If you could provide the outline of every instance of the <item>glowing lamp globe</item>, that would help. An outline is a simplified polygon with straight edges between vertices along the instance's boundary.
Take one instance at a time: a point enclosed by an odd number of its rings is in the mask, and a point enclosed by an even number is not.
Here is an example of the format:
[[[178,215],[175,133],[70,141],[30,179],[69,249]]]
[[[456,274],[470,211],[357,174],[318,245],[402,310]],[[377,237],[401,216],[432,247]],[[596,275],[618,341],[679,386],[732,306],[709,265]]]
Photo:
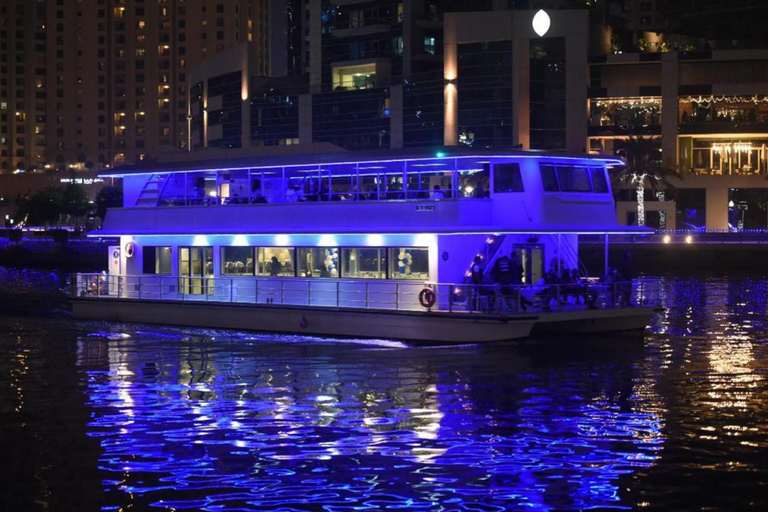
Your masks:
[[[543,10],[539,10],[533,18],[532,22],[532,26],[534,31],[538,36],[543,37],[548,31],[551,25],[551,21],[549,15]]]

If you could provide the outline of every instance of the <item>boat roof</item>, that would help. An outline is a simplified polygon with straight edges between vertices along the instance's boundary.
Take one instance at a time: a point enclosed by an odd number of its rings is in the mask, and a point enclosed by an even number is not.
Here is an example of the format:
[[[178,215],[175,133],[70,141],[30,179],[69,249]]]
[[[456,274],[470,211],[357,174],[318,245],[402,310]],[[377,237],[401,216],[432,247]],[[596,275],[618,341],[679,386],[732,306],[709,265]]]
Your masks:
[[[617,226],[612,227],[598,226],[549,226],[545,228],[528,228],[496,230],[490,229],[468,229],[464,227],[446,227],[433,231],[428,231],[424,229],[402,230],[397,230],[390,232],[376,232],[376,234],[387,235],[419,234],[460,235],[492,234],[497,235],[507,234],[512,235],[543,235],[566,234],[595,235],[637,235],[644,236],[654,234],[654,230],[644,226]],[[283,229],[279,232],[241,230],[237,232],[226,228],[218,231],[209,229],[199,229],[187,227],[176,230],[165,230],[161,232],[141,227],[126,232],[119,230],[103,229],[90,232],[87,237],[148,236],[194,236],[198,235],[215,236],[231,236],[242,235],[251,236],[264,235],[269,236],[277,234],[294,235],[368,235],[371,231],[335,229],[331,232],[327,230],[322,232],[315,231]]]
[[[109,171],[99,173],[99,177],[122,177],[132,175],[178,172],[241,170],[263,168],[297,167],[404,161],[435,160],[457,158],[531,158],[554,160],[583,160],[610,165],[624,165],[624,161],[618,157],[534,150],[524,150],[517,148],[475,149],[464,146],[449,146],[434,148],[415,148],[366,151],[350,151],[327,153],[310,153],[244,157],[236,158],[167,162],[151,162],[117,167]]]

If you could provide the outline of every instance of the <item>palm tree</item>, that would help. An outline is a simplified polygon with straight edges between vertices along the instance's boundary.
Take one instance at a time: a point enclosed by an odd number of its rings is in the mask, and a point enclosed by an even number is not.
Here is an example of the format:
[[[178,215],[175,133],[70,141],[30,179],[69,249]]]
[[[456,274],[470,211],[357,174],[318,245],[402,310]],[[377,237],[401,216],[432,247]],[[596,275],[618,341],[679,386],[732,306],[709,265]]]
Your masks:
[[[648,137],[630,136],[626,142],[626,166],[613,177],[614,191],[622,187],[629,187],[635,189],[637,194],[637,223],[640,227],[645,225],[644,191],[646,187],[656,193],[660,191],[668,191],[674,195],[676,188],[670,179],[682,180],[681,175],[676,170],[663,166],[659,160],[653,156],[659,151],[659,137]]]

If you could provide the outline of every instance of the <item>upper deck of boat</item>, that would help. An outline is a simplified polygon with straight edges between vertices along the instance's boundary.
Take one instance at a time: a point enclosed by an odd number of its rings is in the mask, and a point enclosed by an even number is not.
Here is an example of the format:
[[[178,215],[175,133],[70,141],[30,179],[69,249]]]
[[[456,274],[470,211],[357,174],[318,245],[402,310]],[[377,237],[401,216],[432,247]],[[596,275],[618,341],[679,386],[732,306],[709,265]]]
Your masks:
[[[116,169],[102,176],[123,178],[124,206],[108,214],[103,234],[198,232],[225,233],[253,230],[260,232],[358,232],[389,229],[398,232],[484,230],[586,229],[590,231],[614,230],[617,226],[607,167],[624,163],[614,158],[514,150],[463,150],[444,148],[437,152],[423,150],[302,155],[222,161],[187,162]]]

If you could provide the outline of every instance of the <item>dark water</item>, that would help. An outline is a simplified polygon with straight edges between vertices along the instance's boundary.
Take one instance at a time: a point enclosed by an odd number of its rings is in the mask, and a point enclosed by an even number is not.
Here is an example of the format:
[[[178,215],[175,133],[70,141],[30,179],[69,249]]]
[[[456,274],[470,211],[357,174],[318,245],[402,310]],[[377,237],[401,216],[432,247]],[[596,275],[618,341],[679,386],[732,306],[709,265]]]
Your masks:
[[[364,510],[562,510],[597,509],[714,510],[766,509],[768,505],[768,335],[768,279],[720,278],[666,279],[665,290],[668,313],[656,321],[643,344],[589,343],[411,348],[392,342],[352,342],[84,322],[12,315],[0,316],[0,473],[0,510]],[[25,277],[54,292],[59,286],[58,274],[32,274]]]

